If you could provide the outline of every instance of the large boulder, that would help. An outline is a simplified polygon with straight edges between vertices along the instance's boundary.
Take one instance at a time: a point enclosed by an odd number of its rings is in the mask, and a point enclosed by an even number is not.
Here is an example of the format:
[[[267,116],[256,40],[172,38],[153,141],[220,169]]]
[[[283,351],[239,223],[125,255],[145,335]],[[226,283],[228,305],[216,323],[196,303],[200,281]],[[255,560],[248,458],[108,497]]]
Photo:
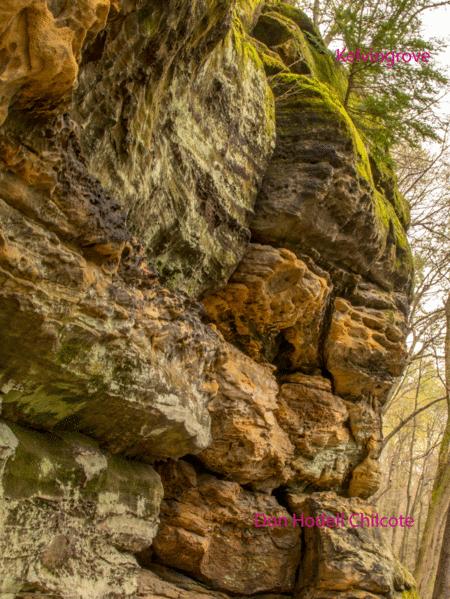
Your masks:
[[[169,463],[158,468],[164,487],[164,500],[161,506],[161,524],[153,545],[156,561],[184,572],[216,589],[247,595],[266,592],[276,592],[285,593],[293,590],[300,557],[300,530],[291,526],[276,528],[270,531],[254,526],[254,513],[265,513],[289,518],[289,513],[271,495],[249,492],[236,483],[218,479],[211,475],[197,472],[192,465],[180,461],[176,463]]]
[[[341,599],[380,599],[385,596],[394,599],[415,595],[413,578],[394,557],[388,543],[383,536],[386,530],[379,527],[360,526],[354,528],[349,524],[350,515],[357,514],[351,522],[358,525],[362,522],[360,515],[369,517],[377,512],[375,507],[360,499],[346,499],[329,492],[307,495],[288,495],[289,509],[299,516],[316,518],[324,514],[333,517],[342,515],[346,526],[304,527],[305,539],[307,550],[302,567],[302,572],[295,595],[296,599],[330,599],[335,597]]]
[[[195,2],[147,0],[128,4],[108,25],[101,36],[86,46],[74,103],[74,114],[81,127],[81,142],[92,172],[97,175],[106,189],[114,191],[127,211],[130,228],[138,236],[166,282],[172,287],[196,294],[226,281],[242,257],[249,238],[249,221],[261,180],[274,146],[275,126],[273,97],[260,59],[245,30],[252,24],[262,2],[243,0],[199,0]]]
[[[179,456],[205,448],[210,440],[210,423],[207,404],[210,397],[211,367],[216,355],[217,335],[200,320],[198,309],[185,298],[170,293],[158,283],[126,228],[123,213],[113,199],[87,171],[70,124],[60,131],[60,138],[46,142],[39,139],[39,126],[30,122],[29,130],[21,134],[21,141],[6,126],[0,137],[0,156],[5,167],[0,173],[0,326],[2,331],[0,384],[4,418],[40,428],[51,429],[56,427],[80,430],[100,440],[112,451],[151,459],[155,456]],[[42,150],[42,144],[52,149]]]
[[[293,455],[293,446],[286,432],[280,425],[276,416],[278,409],[278,386],[271,367],[255,362],[231,345],[227,345],[223,356],[216,370],[218,393],[209,404],[212,441],[208,448],[201,452],[198,457],[207,468],[242,484],[250,484],[259,488],[272,489],[279,486],[289,478],[289,464]]]
[[[104,452],[91,440],[78,434],[60,433],[51,435],[28,430],[0,422],[0,570],[0,595],[7,597],[32,597],[34,592],[63,599],[98,599],[106,597],[135,597],[138,568],[133,555],[150,546],[158,528],[160,504],[163,490],[159,477],[152,467],[136,462],[132,463]]]
[[[341,490],[346,487],[347,480],[353,468],[362,460],[366,452],[366,442],[356,442],[349,426],[349,413],[346,403],[332,392],[330,381],[322,378],[296,374],[285,377],[280,389],[277,417],[281,427],[287,434],[294,447],[293,456],[289,464],[291,469],[289,481],[300,488],[320,488]],[[375,428],[373,435],[378,432]]]
[[[203,301],[209,318],[216,324],[227,340],[235,344],[257,361],[275,362],[285,368],[312,371],[319,369],[321,360],[320,351],[320,340],[331,289],[329,278],[326,273],[315,267],[311,261],[305,262],[290,251],[252,243],[226,286],[204,297]]]

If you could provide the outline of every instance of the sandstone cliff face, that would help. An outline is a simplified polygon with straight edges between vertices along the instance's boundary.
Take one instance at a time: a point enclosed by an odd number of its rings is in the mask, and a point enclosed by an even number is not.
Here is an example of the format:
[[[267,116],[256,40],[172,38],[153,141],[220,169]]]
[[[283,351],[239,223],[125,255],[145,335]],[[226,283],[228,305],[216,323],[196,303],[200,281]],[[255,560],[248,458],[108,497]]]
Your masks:
[[[254,512],[287,519],[295,511],[307,514],[367,512],[379,480],[380,407],[403,367],[405,326],[412,270],[405,230],[409,215],[393,179],[379,181],[377,164],[342,105],[342,75],[303,12],[277,0],[79,0],[69,3],[46,0],[6,0],[0,11],[0,595],[10,598],[107,599],[111,598],[214,599],[256,596],[261,599],[396,598],[413,596],[414,581],[394,560],[379,531],[254,527]]]

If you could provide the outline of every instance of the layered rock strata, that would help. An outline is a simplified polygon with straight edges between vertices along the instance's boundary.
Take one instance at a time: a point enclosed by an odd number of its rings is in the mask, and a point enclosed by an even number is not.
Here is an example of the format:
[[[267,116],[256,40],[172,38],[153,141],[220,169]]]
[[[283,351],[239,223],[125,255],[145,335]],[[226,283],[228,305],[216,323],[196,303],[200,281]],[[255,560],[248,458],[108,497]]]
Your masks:
[[[45,0],[6,0],[0,9],[0,589],[7,599],[47,596],[57,599],[243,599],[414,598],[414,582],[392,556],[381,531],[370,529],[303,529],[292,526],[292,514],[373,512],[368,500],[377,489],[381,407],[402,368],[412,265],[405,233],[409,215],[389,165],[368,147],[342,105],[346,79],[306,16],[291,3],[274,0],[79,0],[69,3]],[[275,517],[280,526],[256,526],[254,513]]]

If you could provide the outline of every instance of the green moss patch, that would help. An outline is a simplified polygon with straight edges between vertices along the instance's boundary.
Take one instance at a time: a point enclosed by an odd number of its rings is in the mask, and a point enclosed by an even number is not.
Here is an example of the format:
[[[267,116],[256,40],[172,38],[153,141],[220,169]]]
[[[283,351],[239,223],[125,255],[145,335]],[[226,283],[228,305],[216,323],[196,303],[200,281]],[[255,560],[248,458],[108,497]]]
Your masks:
[[[252,32],[254,37],[278,54],[285,66],[295,73],[300,74],[309,74],[331,88],[342,100],[345,94],[346,84],[346,78],[344,70],[334,59],[333,55],[324,45],[318,33],[311,22],[302,11],[284,3],[271,2],[267,4],[263,14]]]
[[[375,214],[386,239],[390,238],[396,247],[396,269],[403,270],[408,270],[412,268],[412,256],[404,228],[393,203],[386,198],[382,188],[378,188],[373,177],[370,159],[365,145],[355,125],[337,96],[331,88],[314,78],[304,75],[279,73],[272,78],[272,84],[278,105],[283,105],[284,114],[290,110],[299,112],[312,111],[316,118],[321,116],[333,123],[337,123],[343,134],[348,137],[352,144],[355,160],[355,165],[358,175],[368,183],[372,193]],[[403,219],[408,218],[405,212]]]

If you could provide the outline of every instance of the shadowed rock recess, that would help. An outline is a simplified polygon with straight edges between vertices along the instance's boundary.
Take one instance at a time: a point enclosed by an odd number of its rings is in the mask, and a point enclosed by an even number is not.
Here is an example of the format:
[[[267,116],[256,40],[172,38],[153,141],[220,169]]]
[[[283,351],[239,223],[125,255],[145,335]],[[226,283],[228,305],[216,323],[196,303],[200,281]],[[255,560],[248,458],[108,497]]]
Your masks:
[[[405,363],[405,329],[413,267],[405,233],[409,214],[387,160],[368,146],[343,107],[344,75],[304,14],[290,3],[264,0],[3,0],[0,9],[0,592],[1,598],[106,599],[329,599],[403,599],[415,597],[414,581],[394,559],[379,529],[301,529],[290,524],[291,514],[372,512],[369,499],[377,489],[381,407]],[[255,528],[252,514],[263,513],[289,520],[288,527]]]

